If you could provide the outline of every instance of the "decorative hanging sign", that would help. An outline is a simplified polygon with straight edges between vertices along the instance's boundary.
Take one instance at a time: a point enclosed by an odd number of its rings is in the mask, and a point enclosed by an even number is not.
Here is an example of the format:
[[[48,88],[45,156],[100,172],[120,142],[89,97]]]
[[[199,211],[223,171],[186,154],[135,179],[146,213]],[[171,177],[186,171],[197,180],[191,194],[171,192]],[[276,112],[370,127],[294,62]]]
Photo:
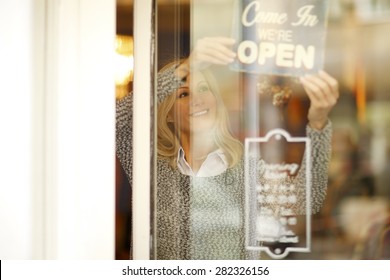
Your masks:
[[[324,49],[327,21],[328,0],[322,0],[241,0],[237,0],[233,24],[234,28],[233,35],[237,43],[236,48],[237,60],[231,66],[233,70],[254,73],[273,74],[277,75],[298,76],[309,73],[315,73],[322,69],[324,57]]]
[[[265,137],[245,139],[245,170],[246,206],[245,228],[246,234],[246,249],[250,251],[266,251],[270,257],[278,259],[286,257],[289,252],[310,252],[311,234],[311,215],[310,192],[311,182],[310,139],[306,137],[291,137],[284,129],[273,129]],[[304,145],[305,152],[303,160],[299,162],[288,162],[274,151],[283,151],[282,145],[285,149],[292,148],[288,145]],[[264,160],[271,151],[272,163]]]

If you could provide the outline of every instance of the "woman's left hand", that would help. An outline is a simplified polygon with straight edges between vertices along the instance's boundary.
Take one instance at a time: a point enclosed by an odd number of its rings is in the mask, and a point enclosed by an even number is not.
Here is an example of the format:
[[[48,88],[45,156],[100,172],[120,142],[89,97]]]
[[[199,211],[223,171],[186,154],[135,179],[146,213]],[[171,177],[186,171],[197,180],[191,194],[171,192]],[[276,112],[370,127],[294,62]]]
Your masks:
[[[206,37],[198,40],[188,59],[187,59],[180,65],[176,71],[176,74],[181,78],[187,76],[191,71],[198,70],[202,70],[212,65],[227,65],[233,62],[236,56],[235,52],[231,49],[236,41],[232,38],[226,37]]]
[[[328,115],[337,102],[339,95],[338,83],[336,79],[335,79],[324,71],[320,71],[318,74],[312,75],[306,75],[300,78],[300,80],[310,100],[310,106],[308,114],[308,118],[309,124],[312,128],[319,130],[323,129],[327,123],[328,119]]]

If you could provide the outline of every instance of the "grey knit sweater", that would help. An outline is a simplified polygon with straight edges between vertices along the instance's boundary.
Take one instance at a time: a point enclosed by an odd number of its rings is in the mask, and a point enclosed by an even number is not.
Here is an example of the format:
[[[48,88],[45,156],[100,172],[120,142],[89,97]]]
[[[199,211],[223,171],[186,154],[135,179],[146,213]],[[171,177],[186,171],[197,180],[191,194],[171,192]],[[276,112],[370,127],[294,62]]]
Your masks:
[[[170,167],[168,160],[158,157],[157,164],[157,194],[156,203],[157,227],[156,231],[157,245],[157,259],[245,259],[249,257],[244,245],[244,201],[245,197],[244,178],[244,166],[243,161],[219,175],[211,177],[192,177],[182,174],[176,169]],[[311,206],[313,213],[318,212],[325,198],[327,185],[327,169],[330,158],[331,122],[321,131],[316,131],[307,126],[307,136],[311,138],[312,148],[312,173]],[[132,94],[117,102],[116,123],[116,147],[117,155],[129,179],[132,179]],[[295,215],[305,211],[305,195],[298,196],[298,201],[295,211]]]

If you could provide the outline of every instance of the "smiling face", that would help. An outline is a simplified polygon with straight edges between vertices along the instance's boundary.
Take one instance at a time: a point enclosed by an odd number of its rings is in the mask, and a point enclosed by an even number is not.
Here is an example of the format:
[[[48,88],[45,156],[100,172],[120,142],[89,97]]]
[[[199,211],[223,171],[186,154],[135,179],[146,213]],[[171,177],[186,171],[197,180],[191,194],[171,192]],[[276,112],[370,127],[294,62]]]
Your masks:
[[[176,120],[175,122],[176,128],[180,130],[181,134],[185,134],[189,135],[192,133],[208,132],[213,130],[216,122],[217,110],[217,101],[208,83],[202,73],[196,72],[187,77],[186,83],[176,91],[176,99],[170,113],[170,117]]]

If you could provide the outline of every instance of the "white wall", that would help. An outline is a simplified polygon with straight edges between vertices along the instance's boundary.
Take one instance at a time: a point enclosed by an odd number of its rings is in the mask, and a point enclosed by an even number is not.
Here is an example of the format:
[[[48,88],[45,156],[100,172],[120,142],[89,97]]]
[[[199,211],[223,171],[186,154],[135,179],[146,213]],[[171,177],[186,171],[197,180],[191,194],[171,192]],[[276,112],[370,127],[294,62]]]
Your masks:
[[[115,0],[63,0],[7,0],[0,3],[0,130],[0,259],[114,259],[114,215],[115,211],[114,144],[115,89],[112,65],[114,49],[115,21]]]
[[[0,127],[1,131],[0,142],[0,259],[7,258],[31,258],[33,253],[32,247],[33,229],[32,217],[33,195],[32,172],[33,167],[32,156],[32,122],[33,76],[33,49],[32,24],[33,19],[32,10],[32,1],[19,1],[0,1],[0,75],[1,79],[0,92]]]

